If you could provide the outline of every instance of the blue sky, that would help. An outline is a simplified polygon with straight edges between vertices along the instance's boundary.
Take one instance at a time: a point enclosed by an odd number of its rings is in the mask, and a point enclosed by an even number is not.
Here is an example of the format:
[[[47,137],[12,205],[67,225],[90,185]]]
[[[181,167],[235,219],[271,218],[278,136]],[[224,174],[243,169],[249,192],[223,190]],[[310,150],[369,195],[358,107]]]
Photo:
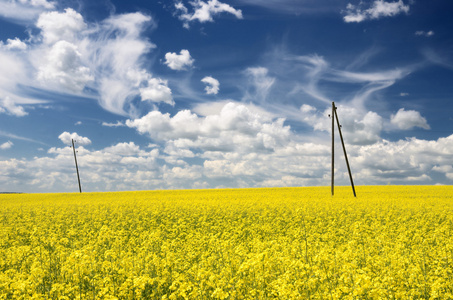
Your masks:
[[[170,1],[1,0],[0,5],[0,191],[41,192],[78,192],[78,187],[70,140],[76,140],[83,191],[98,191],[277,186],[321,186],[330,184],[330,111],[332,100],[336,103],[356,184],[453,184],[453,83],[453,37],[451,33],[453,4],[449,1],[329,1],[218,0]],[[338,137],[336,132],[336,184],[348,185],[348,178]]]

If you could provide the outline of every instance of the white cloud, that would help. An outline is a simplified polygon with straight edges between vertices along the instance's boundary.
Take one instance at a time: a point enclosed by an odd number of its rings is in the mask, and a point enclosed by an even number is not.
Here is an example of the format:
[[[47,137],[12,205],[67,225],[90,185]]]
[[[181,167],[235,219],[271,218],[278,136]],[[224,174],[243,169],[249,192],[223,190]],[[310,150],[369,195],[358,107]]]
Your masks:
[[[27,48],[27,44],[22,41],[18,38],[17,37],[14,39],[7,39],[7,43],[4,47],[8,50],[26,50]]]
[[[271,71],[276,74],[285,74],[284,79],[275,82],[279,90],[285,89],[290,92],[280,95],[280,97],[299,99],[305,99],[305,103],[320,105],[328,105],[334,100],[338,102],[348,102],[348,105],[354,106],[358,109],[366,113],[366,104],[381,91],[391,86],[396,82],[410,74],[414,69],[414,67],[398,67],[391,70],[384,70],[365,72],[338,69],[331,67],[329,62],[317,55],[307,55],[297,56],[282,51],[278,51],[272,56],[274,61],[270,60]],[[338,99],[338,91],[331,87],[338,83],[342,84],[342,86],[351,88],[346,98]],[[282,113],[292,118],[297,118],[294,109],[288,109],[280,108]],[[279,109],[279,107],[272,107],[272,109]]]
[[[114,123],[102,122],[102,126],[111,127],[123,127],[126,125],[123,122],[119,121],[116,122],[118,123]]]
[[[301,0],[297,1],[291,0],[238,0],[238,2],[248,5],[252,5],[266,8],[273,12],[281,12],[293,15],[307,14],[312,15],[320,13],[332,12],[336,12],[341,9],[342,5],[341,6],[342,1],[332,0],[318,0],[314,1],[310,0]]]
[[[156,149],[145,151],[140,149],[132,142],[122,143],[99,150],[91,151],[79,145],[77,148],[79,169],[83,191],[91,190],[95,191],[151,189],[163,184],[164,170],[155,164],[160,152]],[[66,148],[51,148],[48,152],[49,156],[35,157],[29,161],[13,159],[0,162],[0,186],[4,185],[6,177],[12,190],[24,191],[70,191],[74,188],[78,189],[77,183],[74,179],[75,170],[72,149]],[[176,183],[170,181],[169,184]]]
[[[142,100],[147,100],[172,104],[171,91],[165,80],[153,77],[150,73],[143,68],[143,56],[156,46],[141,36],[143,29],[152,22],[151,17],[138,13],[133,13],[111,17],[104,21],[102,25],[97,31],[93,40],[86,47],[86,51],[93,66],[91,68],[99,71],[96,81],[99,85],[99,90],[101,95],[100,103],[103,108],[111,112],[122,115],[130,115],[135,110],[131,103],[133,99],[140,96]]]
[[[393,142],[384,141],[371,145],[359,147],[355,146],[350,149],[351,164],[356,172],[356,178],[366,177],[368,182],[385,183],[391,182],[393,184],[414,182],[425,183],[432,180],[435,174],[430,171],[448,173],[449,169],[444,167],[452,165],[453,134],[450,136],[436,140],[420,140],[415,138]],[[452,182],[447,180],[446,182]]]
[[[225,106],[230,103],[237,105],[245,106],[250,112],[254,114],[259,115],[265,120],[269,120],[273,119],[277,117],[277,115],[267,111],[263,107],[259,106],[249,103],[248,104],[231,100],[225,100],[221,101],[209,102],[200,103],[194,106],[192,110],[194,112],[200,116],[219,115]]]
[[[165,141],[175,147],[182,149],[192,149],[204,151],[222,151],[255,152],[272,150],[288,138],[290,134],[289,127],[283,125],[284,119],[278,119],[273,121],[251,111],[246,106],[233,103],[228,103],[222,109],[219,114],[200,117],[188,110],[181,111],[171,118],[169,114],[163,114],[157,111],[154,111],[139,119],[131,120],[126,120],[126,125],[132,128],[136,128],[139,133],[143,134],[147,134],[152,138],[158,140]]]
[[[119,143],[116,145],[109,147],[105,148],[104,151],[109,153],[121,155],[126,156],[131,156],[139,153],[140,149],[139,150],[139,146],[135,145],[135,143],[131,142],[127,143]]]
[[[23,105],[34,105],[46,102],[42,100],[31,99],[24,93],[23,88],[30,80],[31,73],[32,73],[27,64],[26,51],[22,51],[8,50],[4,47],[0,47],[0,113],[4,113],[20,117],[28,114],[25,110]]]
[[[153,77],[145,67],[144,55],[156,46],[142,36],[145,29],[153,26],[152,18],[141,13],[114,15],[98,23],[86,23],[81,14],[70,8],[62,12],[54,11],[41,13],[35,24],[40,31],[38,35],[30,37],[33,42],[25,46],[18,40],[10,40],[7,45],[0,47],[0,99],[6,99],[7,103],[12,103],[16,108],[10,105],[8,110],[3,104],[2,112],[21,114],[20,104],[33,104],[46,102],[28,99],[22,95],[24,89],[17,86],[38,88],[44,91],[74,94],[89,98],[96,98],[104,109],[113,113],[130,117],[138,112],[135,102],[140,96],[144,100],[172,104],[171,91],[165,80]],[[153,97],[149,97],[153,89],[157,89]],[[19,48],[23,51],[14,51]]]
[[[421,116],[419,112],[413,110],[409,110],[407,111],[403,109],[405,108],[401,108],[394,116],[392,113],[391,120],[391,124],[396,125],[399,129],[406,130],[413,129],[411,128],[417,127],[425,129],[430,129],[430,127],[427,122],[425,118]]]
[[[115,31],[107,26],[100,26],[96,25],[88,31],[88,26],[81,15],[72,9],[68,8],[62,13],[55,11],[41,14],[36,24],[37,27],[41,29],[41,35],[44,43],[32,53],[38,71],[38,79],[49,88],[56,86],[71,92],[82,92],[86,85],[91,82],[96,81],[99,86],[100,96],[100,102],[108,109],[114,110],[110,102],[116,102],[125,103],[126,99],[121,101],[108,99],[111,94],[107,93],[102,85],[107,80],[105,77],[114,75],[114,73],[104,74],[97,70],[107,70],[107,64],[114,63],[110,61],[116,59],[116,63],[121,63],[120,57],[122,53],[118,51],[117,56],[105,54],[104,51],[114,51],[115,47],[111,45],[106,40],[104,44],[98,43],[98,38],[108,36],[109,31]],[[119,27],[122,24],[119,22],[113,26]],[[122,107],[117,111],[123,113]],[[93,74],[97,74],[98,78],[94,78]],[[45,60],[40,59],[44,54]],[[116,39],[121,39],[120,35]],[[114,87],[118,90],[118,85]],[[119,96],[124,96],[120,92]]]
[[[72,140],[74,140],[78,145],[82,145],[82,146],[91,144],[91,140],[89,138],[80,136],[75,132],[74,133],[64,132],[58,137],[64,144],[68,145],[72,145]]]
[[[175,104],[173,100],[171,90],[168,86],[167,80],[165,80],[154,78],[150,78],[146,87],[140,88],[140,93],[142,101],[148,100],[154,102],[162,102],[166,103],[170,105],[174,105]]]
[[[136,114],[137,110],[133,102],[140,97],[142,101],[162,102],[173,105],[172,94],[166,80],[155,78],[144,68],[143,56],[156,46],[142,36],[144,29],[154,24],[150,17],[141,13],[132,13],[112,16],[97,24],[86,23],[80,14],[71,9],[66,9],[65,13],[51,12],[41,14],[36,26],[41,29],[43,43],[31,52],[32,58],[38,71],[38,78],[49,90],[58,87],[59,91],[73,92],[84,95],[86,87],[99,93],[98,100],[103,108],[113,113],[128,116]],[[90,93],[89,98],[94,94]]]
[[[163,140],[165,149],[162,153],[154,144],[152,149],[146,150],[132,142],[124,142],[97,150],[86,149],[78,143],[78,162],[83,191],[146,190],[155,189],[276,186],[297,186],[328,185],[330,181],[330,139],[327,134],[325,143],[300,142],[297,137],[276,121],[261,119],[239,106],[228,107],[219,115],[213,115],[214,119],[225,120],[229,113],[232,123],[240,115],[248,121],[262,120],[254,129],[255,133],[249,132],[245,133],[241,125],[236,128],[229,122],[224,122],[222,126],[225,130],[214,129],[204,132],[205,137],[209,135],[215,140],[230,139],[233,144],[229,151],[220,151],[216,148],[199,152],[194,145],[199,142],[197,138],[180,138],[187,133],[180,130],[175,136],[166,131],[160,138],[170,137],[170,140]],[[371,145],[346,145],[356,185],[373,184],[451,184],[453,179],[451,166],[453,165],[453,135],[435,140],[420,140],[415,138],[391,142],[383,140]],[[45,156],[28,159],[16,159],[0,160],[0,186],[8,186],[12,190],[28,192],[66,192],[78,189],[75,173],[72,148],[50,148]],[[271,148],[248,147],[237,144],[246,135],[252,140],[258,138],[260,134],[266,133],[271,137],[280,136],[282,130],[288,134]],[[338,185],[350,184],[341,151],[336,151],[338,156],[336,166],[335,180]],[[200,118],[189,113],[185,116],[193,122],[198,121],[198,131],[209,123],[208,117]],[[237,141],[228,136],[229,130],[242,136]],[[208,143],[199,143],[197,147],[206,149]],[[169,117],[169,122],[175,127],[176,121]]]
[[[384,122],[381,116],[372,111],[364,112],[354,107],[339,105],[337,109],[338,116],[342,130],[346,143],[357,145],[367,145],[375,143],[381,140],[380,134],[383,128],[383,124]],[[320,131],[331,132],[331,125],[332,119],[328,118],[328,115],[331,115],[331,107],[322,112],[311,106],[304,103],[301,108],[301,114],[300,114],[302,121],[313,127],[314,130]],[[335,130],[338,131],[336,120],[335,120]]]
[[[290,93],[291,94],[296,94],[301,91],[313,98],[327,104],[332,101],[320,91],[317,86],[319,81],[330,71],[329,64],[323,57],[316,55],[311,55],[295,56],[282,52],[277,54],[280,61],[284,62],[280,68],[283,68],[280,70],[295,70],[296,72],[301,68],[306,71],[302,75],[298,74],[292,76],[303,77],[295,82],[297,82]]]
[[[54,1],[40,0],[19,0],[19,2],[23,4],[27,4],[36,7],[42,7],[48,9],[52,9],[55,7],[55,3]]]
[[[76,41],[77,36],[81,31],[87,27],[84,21],[82,16],[77,12],[70,8],[66,8],[64,14],[56,11],[42,13],[37,21],[36,26],[41,29],[42,34],[44,43],[48,44],[52,44],[59,41],[64,40],[70,42]]]
[[[189,28],[189,22],[197,20],[201,23],[208,22],[213,22],[213,16],[223,13],[228,13],[233,14],[236,18],[241,19],[243,18],[241,10],[238,10],[225,3],[223,3],[217,0],[209,0],[206,2],[199,0],[194,1],[188,2],[193,6],[193,10],[190,14],[186,6],[181,2],[176,3],[175,6],[179,14],[178,18],[184,22],[184,27]]]
[[[45,11],[50,10],[55,8],[56,2],[52,1],[40,0],[18,0],[20,1],[12,0],[2,0],[0,3],[0,16],[9,19],[19,22],[26,22],[34,19],[38,17],[41,12]]]
[[[205,88],[206,93],[209,94],[218,94],[219,90],[219,86],[220,84],[218,80],[210,76],[205,76],[201,81],[207,85]]]
[[[9,149],[14,145],[13,142],[9,141],[6,142],[0,145],[0,149],[3,150]]]
[[[23,106],[18,105],[8,96],[7,95],[4,99],[0,100],[0,113],[4,113],[20,117],[24,116],[29,114],[24,110]]]
[[[363,4],[362,2],[357,6],[349,3],[346,8],[346,14],[344,17],[344,21],[349,23],[352,22],[356,22],[358,23],[367,20],[379,19],[383,17],[390,17],[395,16],[401,13],[408,13],[410,8],[409,5],[405,5],[402,0],[395,2],[388,2],[381,0],[375,0],[370,8],[363,10],[362,8]]]
[[[403,68],[397,68],[389,71],[371,72],[366,73],[345,71],[339,70],[332,70],[332,80],[355,83],[353,82],[387,82],[396,80],[402,78],[410,73],[410,71]]]
[[[250,82],[252,86],[252,91],[249,91],[245,97],[246,98],[252,98],[256,100],[261,101],[265,100],[275,82],[276,78],[268,76],[269,69],[262,67],[250,67],[245,70],[245,74],[249,77]]]
[[[77,46],[64,40],[60,40],[54,44],[40,66],[38,74],[38,79],[49,85],[58,85],[69,91],[77,92],[81,92],[88,83],[94,80],[94,77],[89,69],[81,63],[81,55],[77,48]]]
[[[170,68],[173,70],[179,70],[177,71],[185,70],[188,68],[192,67],[194,60],[191,56],[188,50],[184,49],[182,50],[181,50],[179,55],[176,53],[170,52],[165,54],[165,64]]]
[[[417,31],[416,30],[415,35],[420,36],[430,37],[434,35],[434,31],[430,30],[432,31]]]

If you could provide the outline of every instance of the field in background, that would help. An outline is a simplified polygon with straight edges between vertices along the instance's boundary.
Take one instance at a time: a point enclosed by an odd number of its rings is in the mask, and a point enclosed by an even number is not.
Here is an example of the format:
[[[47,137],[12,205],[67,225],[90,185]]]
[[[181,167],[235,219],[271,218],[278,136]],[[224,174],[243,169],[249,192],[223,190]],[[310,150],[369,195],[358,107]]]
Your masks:
[[[330,187],[257,189],[166,191],[105,193],[0,195],[0,299],[444,299],[453,298],[453,186],[398,186],[362,187],[357,189],[358,198],[354,198],[349,187],[336,188],[336,196],[330,197]]]

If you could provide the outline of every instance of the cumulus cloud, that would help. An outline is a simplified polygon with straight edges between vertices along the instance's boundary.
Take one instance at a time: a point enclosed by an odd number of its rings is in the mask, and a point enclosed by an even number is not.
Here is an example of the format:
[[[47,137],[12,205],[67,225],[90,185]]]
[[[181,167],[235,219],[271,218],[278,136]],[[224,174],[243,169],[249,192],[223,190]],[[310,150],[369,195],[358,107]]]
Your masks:
[[[80,34],[82,30],[86,28],[87,26],[84,21],[82,15],[70,8],[66,8],[64,14],[56,11],[42,13],[37,21],[36,25],[41,31],[43,42],[47,44],[52,44],[59,41],[64,40],[70,42],[75,41],[78,34]]]
[[[395,16],[401,13],[408,13],[410,8],[409,5],[405,5],[402,0],[395,2],[388,2],[381,0],[375,0],[372,4],[370,8],[362,9],[363,5],[362,1],[359,5],[354,5],[350,3],[347,5],[344,18],[343,18],[346,23],[354,22],[358,23],[367,20],[372,20],[379,19],[383,17],[390,17]]]
[[[405,130],[409,130],[415,127],[417,127],[425,129],[430,129],[430,127],[427,122],[427,120],[423,117],[421,115],[418,111],[410,110],[407,111],[403,108],[402,108],[398,110],[398,111],[394,116],[392,113],[391,119],[391,123],[396,126],[400,129]]]
[[[421,140],[414,138],[392,142],[384,140],[376,144],[359,147],[354,147],[350,148],[352,164],[355,168],[357,178],[364,176],[370,181],[385,183],[390,182],[394,184],[403,183],[408,183],[412,181],[425,183],[432,182],[435,175],[432,171],[448,174],[449,169],[441,166],[452,166],[452,150],[448,147],[453,147],[453,135],[435,140]]]
[[[284,125],[284,119],[278,119],[274,121],[252,112],[246,106],[233,103],[228,103],[222,109],[219,114],[200,117],[188,110],[181,111],[172,117],[168,114],[163,114],[157,111],[153,111],[141,118],[133,120],[127,120],[126,125],[131,128],[135,128],[140,134],[148,134],[151,138],[162,141],[167,141],[167,143],[177,148],[184,149],[192,149],[204,151],[235,151],[244,152],[267,151],[273,149],[282,143],[290,135],[290,131],[289,127]]]
[[[201,81],[207,85],[205,88],[206,94],[218,94],[220,84],[218,80],[210,76],[205,76]]]
[[[139,146],[135,145],[135,143],[131,142],[127,143],[119,143],[116,145],[109,147],[105,148],[104,151],[109,153],[127,156],[135,155],[135,154],[139,153]]]
[[[175,70],[182,71],[180,70],[185,70],[188,68],[192,67],[194,60],[191,56],[188,50],[184,49],[182,50],[181,50],[179,55],[176,53],[170,52],[165,54],[165,62],[164,62],[170,69]]]
[[[156,78],[150,78],[146,87],[140,88],[140,93],[142,101],[148,100],[154,102],[163,102],[172,105],[176,104],[173,101],[171,89],[168,86],[168,81]]]
[[[90,69],[83,65],[81,58],[81,53],[78,51],[77,46],[64,40],[60,40],[51,47],[43,63],[39,68],[38,79],[49,85],[56,84],[67,90],[77,92],[81,92],[89,82],[93,81],[94,77],[91,73]]]
[[[290,134],[270,151],[262,151],[255,147],[249,151],[242,152],[240,148],[232,147],[232,151],[192,151],[184,144],[188,141],[174,138],[164,143],[165,148],[162,153],[154,144],[152,149],[146,150],[132,142],[122,142],[99,150],[90,150],[78,145],[78,161],[81,180],[85,191],[101,191],[188,188],[245,187],[276,186],[321,186],[330,184],[330,144],[298,142],[296,136]],[[392,142],[383,140],[371,145],[348,145],[348,152],[355,183],[359,185],[370,184],[424,184],[429,183],[451,184],[453,177],[453,135],[435,140],[422,140],[414,138]],[[7,185],[13,190],[32,192],[66,192],[78,189],[74,177],[73,152],[68,146],[63,148],[50,148],[44,156],[27,159],[16,159],[0,160],[0,185]],[[337,184],[348,184],[349,179],[344,163],[337,163],[335,177]],[[198,117],[202,125],[206,119]],[[281,130],[281,125],[273,128]],[[265,131],[263,123],[261,131]],[[277,131],[270,135],[278,135]]]
[[[0,99],[0,113],[4,113],[15,116],[20,117],[22,117],[28,114],[21,105],[16,105],[16,103],[8,96],[3,99]]]
[[[364,112],[354,107],[339,105],[337,111],[344,136],[347,143],[357,145],[366,145],[373,144],[381,140],[380,136],[384,122],[381,116],[372,111]],[[331,109],[329,108],[323,111],[318,111],[315,107],[305,104],[300,107],[302,121],[313,127],[313,130],[329,132],[331,131],[331,119],[327,116],[331,114]],[[334,125],[337,127],[336,120]]]
[[[6,142],[0,145],[0,149],[3,150],[9,149],[14,145],[13,142],[9,141]]]
[[[80,136],[76,132],[72,133],[67,132],[63,132],[58,138],[65,144],[68,145],[72,145],[72,140],[76,141],[78,145],[87,145],[91,144],[91,140],[89,138]]]
[[[7,44],[6,42],[5,48],[8,50],[26,50],[27,48],[27,44],[22,41],[18,38],[17,37],[14,39],[7,39]]]
[[[240,11],[227,4],[221,2],[217,0],[208,0],[207,2],[199,0],[189,2],[192,7],[192,12],[189,12],[189,9],[181,2],[176,3],[175,7],[177,10],[179,19],[182,20],[185,28],[189,28],[189,23],[197,20],[201,23],[208,22],[213,22],[213,16],[223,13],[233,14],[236,18],[241,19],[243,18],[241,9]]]
[[[250,112],[254,114],[259,115],[265,120],[269,120],[277,118],[277,114],[272,113],[268,111],[264,108],[260,106],[255,105],[251,103],[245,104],[247,103],[232,101],[234,100],[223,100],[221,101],[217,101],[200,103],[194,106],[192,110],[194,112],[200,116],[204,116],[205,117],[211,115],[216,115],[220,114],[223,109],[227,104],[232,103],[236,105],[240,105],[246,107]]]

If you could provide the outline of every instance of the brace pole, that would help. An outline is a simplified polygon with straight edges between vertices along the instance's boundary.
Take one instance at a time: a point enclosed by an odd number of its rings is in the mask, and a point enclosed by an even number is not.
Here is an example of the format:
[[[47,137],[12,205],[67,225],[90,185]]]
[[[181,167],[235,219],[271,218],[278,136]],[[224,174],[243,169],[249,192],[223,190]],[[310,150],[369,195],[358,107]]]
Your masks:
[[[345,159],[347,166],[350,180],[354,196],[355,198],[356,196],[356,194],[353,181],[352,174],[350,168],[348,159],[345,146],[342,135],[341,128],[336,110],[336,109],[333,103],[333,107],[335,116],[336,119],[339,132],[342,145],[344,153]]]

